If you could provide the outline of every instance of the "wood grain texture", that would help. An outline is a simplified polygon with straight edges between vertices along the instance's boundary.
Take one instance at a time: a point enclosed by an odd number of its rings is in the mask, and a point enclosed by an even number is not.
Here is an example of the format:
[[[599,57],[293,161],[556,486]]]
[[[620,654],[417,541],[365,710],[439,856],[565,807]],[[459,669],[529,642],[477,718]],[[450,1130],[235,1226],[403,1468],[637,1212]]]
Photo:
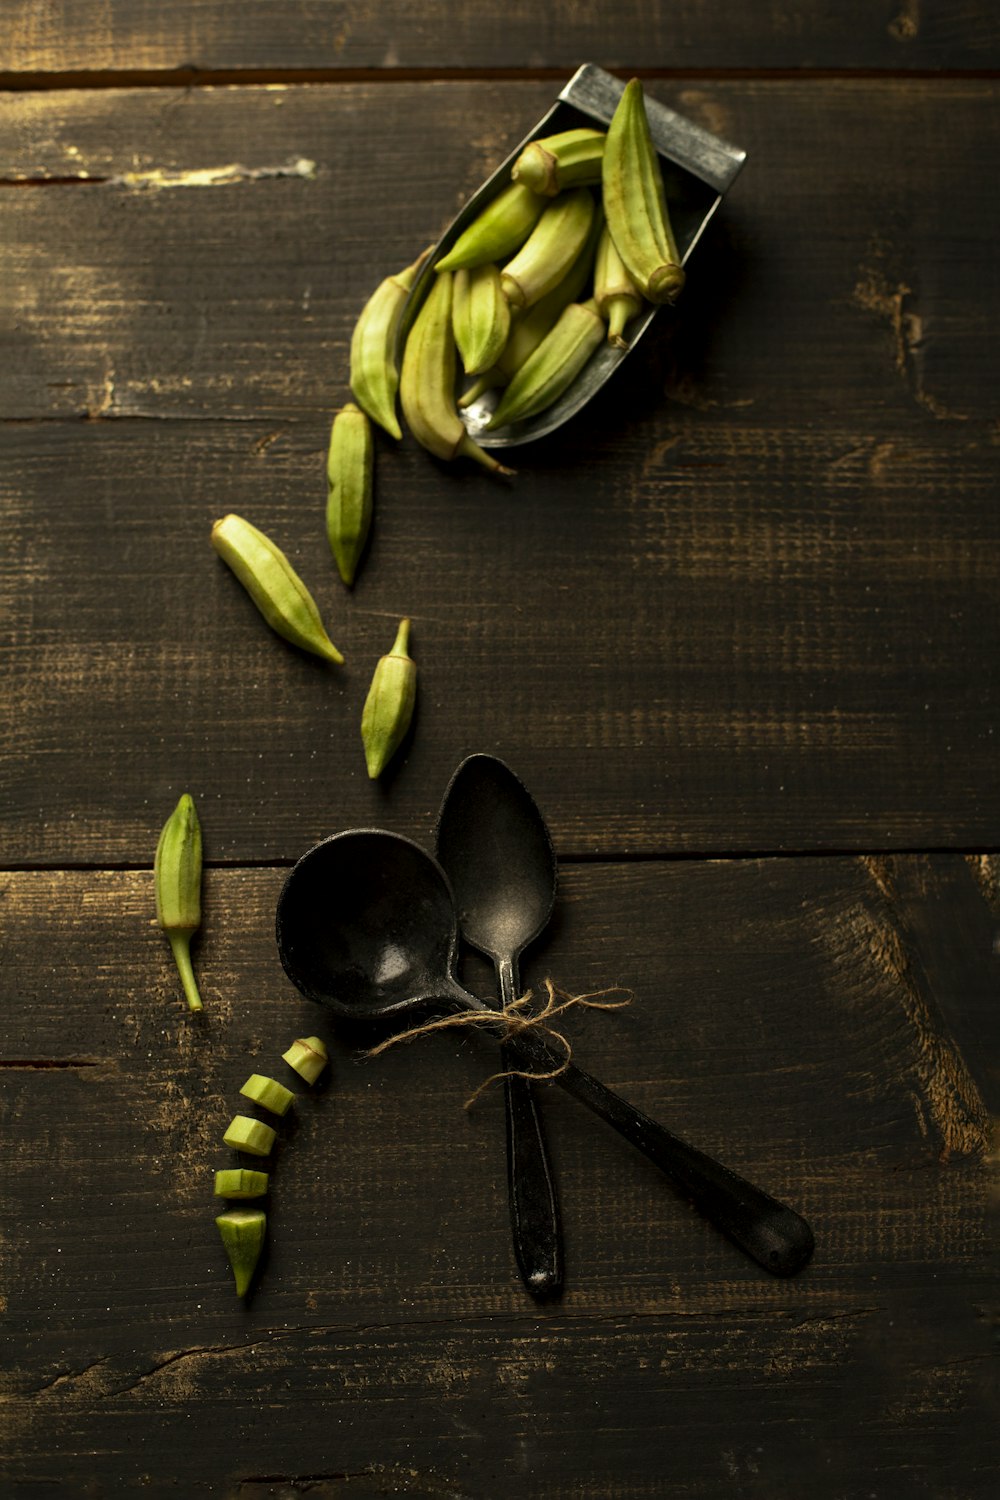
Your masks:
[[[502,1106],[496,1090],[465,1115],[460,1104],[490,1064],[478,1042],[430,1040],[359,1064],[358,1039],[332,1035],[321,1012],[293,995],[277,964],[271,931],[280,870],[209,871],[199,965],[207,1009],[194,1021],[184,1010],[142,872],[31,872],[3,877],[5,1034],[0,1071],[4,1132],[19,1148],[2,1154],[5,1450],[0,1471],[6,1494],[110,1493],[141,1484],[148,1493],[384,1495],[648,1497],[660,1493],[665,1463],[681,1494],[710,1498],[732,1483],[752,1498],[803,1487],[824,1498],[875,1489],[965,1500],[987,1495],[997,1459],[990,1398],[987,1308],[991,1294],[990,1115],[934,994],[917,972],[911,931],[964,872],[969,920],[988,922],[990,908],[968,864],[945,857],[893,863],[912,904],[901,913],[881,872],[853,859],[587,865],[563,870],[555,924],[525,967],[529,983],[550,974],[574,988],[627,982],[636,996],[628,1011],[573,1021],[577,1057],[645,1109],[798,1205],[817,1230],[815,1263],[791,1283],[767,1280],[671,1195],[653,1169],[553,1088],[543,1094],[566,1220],[567,1293],[548,1310],[527,1303],[516,1282],[503,1214]],[[332,1041],[331,1086],[299,1099],[274,1163],[269,1260],[247,1307],[236,1303],[211,1219],[210,1172],[228,1158],[219,1141],[247,1072],[272,1070],[292,1036],[318,1029]],[[994,962],[988,949],[967,955],[965,979],[985,990]],[[997,1060],[996,1032],[980,1040],[991,1067]],[[488,995],[485,971],[472,965],[467,980]]]
[[[249,7],[230,0],[178,0],[168,11],[149,0],[106,0],[84,27],[69,0],[8,0],[0,67],[14,74],[95,70],[348,69],[571,68],[587,57],[617,68],[952,68],[997,66],[1000,31],[987,7],[924,5],[917,0],[893,0],[873,5],[854,0],[831,8],[814,0],[749,7],[723,6],[719,0],[673,0],[657,7],[637,3],[535,6],[521,0],[473,11],[452,4],[429,13],[405,0],[384,0],[377,6],[348,6],[340,0],[264,0]]]
[[[186,788],[200,801],[211,860],[289,860],[333,828],[376,822],[421,835],[459,758],[476,749],[503,754],[536,792],[563,855],[997,845],[998,534],[992,328],[1000,299],[994,199],[974,192],[997,138],[984,126],[996,99],[992,84],[809,83],[669,87],[663,97],[750,147],[750,163],[699,257],[677,324],[652,332],[584,421],[518,455],[521,471],[510,487],[435,464],[411,443],[379,449],[374,546],[352,597],[337,583],[322,531],[323,461],[331,408],[344,398],[349,331],[374,278],[406,261],[546,106],[552,91],[542,84],[54,95],[7,100],[16,154],[5,222],[15,270],[2,291],[16,338],[0,376],[5,411],[22,419],[3,426],[3,603],[12,622],[3,745],[8,860],[18,863],[146,864],[166,808]],[[212,519],[238,508],[285,546],[319,599],[349,665],[333,672],[272,638],[206,543]],[[364,779],[356,727],[369,675],[402,613],[412,615],[422,680],[418,725],[395,777],[375,789]],[[421,98],[434,104],[417,133],[399,135]],[[364,162],[379,163],[379,194],[365,180]],[[229,166],[231,180],[184,175]]]
[[[0,408],[7,417],[69,416],[318,419],[344,398],[350,330],[375,281],[407,264],[441,233],[467,197],[541,117],[558,92],[554,84],[496,81],[302,88],[106,91],[6,96],[0,107],[9,153],[3,235],[9,268],[0,295],[13,353],[0,372]],[[999,232],[997,204],[982,187],[1000,171],[996,82],[762,81],[654,84],[663,102],[748,150],[748,163],[696,257],[677,315],[664,313],[617,380],[645,453],[667,439],[685,412],[733,429],[782,426],[880,438],[896,447],[917,432],[957,429],[968,441],[995,438],[991,326],[1000,314],[1000,275],[991,251]]]

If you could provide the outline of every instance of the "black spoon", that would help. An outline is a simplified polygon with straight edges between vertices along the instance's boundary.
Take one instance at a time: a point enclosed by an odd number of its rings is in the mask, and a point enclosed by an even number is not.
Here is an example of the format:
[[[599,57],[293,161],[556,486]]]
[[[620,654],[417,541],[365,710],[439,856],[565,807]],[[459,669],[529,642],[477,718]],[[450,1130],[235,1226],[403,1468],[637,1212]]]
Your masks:
[[[302,994],[355,1023],[428,1011],[488,1013],[488,1008],[459,985],[454,974],[459,930],[450,885],[438,862],[412,841],[382,830],[354,830],[327,839],[306,853],[289,872],[279,897],[276,916],[277,950],[286,973]],[[676,1137],[571,1063],[554,1080],[609,1123],[642,1152],[723,1232],[766,1270],[782,1277],[798,1272],[811,1257],[814,1242],[810,1227],[798,1214]],[[536,1037],[524,1033],[509,1045],[523,1068],[541,1073],[561,1066],[564,1060]]]
[[[440,811],[437,830],[437,856],[451,884],[462,934],[469,944],[493,960],[503,1007],[520,997],[518,958],[549,922],[555,898],[556,870],[554,853],[544,821],[525,787],[502,761],[481,753],[463,760],[449,784]],[[515,1256],[526,1287],[536,1297],[552,1297],[561,1290],[563,1278],[562,1234],[557,1199],[536,1100],[529,1082],[516,1074],[505,1079],[508,1186]],[[502,1045],[501,1062],[505,1070],[518,1067],[507,1044]]]

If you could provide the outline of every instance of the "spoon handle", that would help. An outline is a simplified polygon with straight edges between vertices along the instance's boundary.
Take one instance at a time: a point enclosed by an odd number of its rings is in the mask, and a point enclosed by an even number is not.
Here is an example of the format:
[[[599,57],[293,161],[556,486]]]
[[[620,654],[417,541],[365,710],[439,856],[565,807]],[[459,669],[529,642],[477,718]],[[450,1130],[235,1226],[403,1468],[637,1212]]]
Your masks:
[[[602,1118],[658,1167],[701,1212],[766,1271],[778,1276],[791,1276],[804,1267],[814,1252],[813,1232],[802,1216],[670,1132],[571,1062],[554,1080]],[[527,1066],[540,1071],[557,1065],[560,1060],[540,1040],[523,1036],[511,1045]]]
[[[558,1203],[535,1093],[528,1081],[519,1075],[505,1078],[508,1191],[514,1251],[521,1276],[529,1292],[538,1299],[554,1297],[562,1290],[563,1274],[562,1232]],[[505,1006],[518,996],[517,962],[503,960],[496,964],[502,1002]],[[500,1051],[504,1070],[518,1066],[506,1043]]]

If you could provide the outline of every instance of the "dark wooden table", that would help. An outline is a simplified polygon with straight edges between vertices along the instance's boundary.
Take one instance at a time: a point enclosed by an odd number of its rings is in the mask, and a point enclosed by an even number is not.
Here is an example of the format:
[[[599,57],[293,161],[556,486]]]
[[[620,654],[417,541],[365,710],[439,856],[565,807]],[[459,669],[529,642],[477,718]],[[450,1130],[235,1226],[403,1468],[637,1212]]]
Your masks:
[[[0,1488],[5,1496],[444,1497],[971,1500],[997,1493],[996,1119],[1000,1108],[1000,499],[998,18],[989,5],[730,6],[713,1],[490,7],[116,0],[98,7],[6,0],[0,56],[3,786]],[[748,164],[692,262],[689,286],[586,416],[520,454],[513,484],[379,441],[374,542],[353,594],[335,577],[322,525],[329,414],[344,400],[353,320],[376,281],[410,261],[535,121],[582,59],[593,59],[748,151]],[[440,796],[459,759],[477,749],[502,755],[528,783],[550,824],[560,864],[558,913],[523,971],[578,991],[625,984],[633,1006],[568,1022],[577,1058],[641,1106],[797,1206],[816,1228],[815,1261],[793,1281],[768,1279],[672,1194],[652,1168],[554,1087],[541,1097],[564,1206],[568,1282],[559,1302],[536,1305],[517,1280],[507,1225],[501,1090],[461,1107],[494,1060],[475,1038],[432,1039],[369,1061],[288,983],[276,957],[273,908],[288,866],[320,835],[376,823],[430,844]],[[332,1081],[298,1103],[275,1162],[268,1258],[251,1299],[237,1301],[215,1227],[211,1172],[233,1160],[220,1140],[248,1071],[274,1071],[292,1038],[318,1030],[330,1040]],[[280,541],[315,592],[348,664],[334,669],[274,639],[207,543],[212,520],[235,509]],[[206,1009],[190,1017],[153,913],[152,856],[160,826],[182,790],[195,795],[206,838],[205,923],[195,953]],[[368,783],[357,727],[370,671],[407,613],[422,684],[415,732],[392,776]],[[489,971],[469,961],[465,979],[488,997]]]

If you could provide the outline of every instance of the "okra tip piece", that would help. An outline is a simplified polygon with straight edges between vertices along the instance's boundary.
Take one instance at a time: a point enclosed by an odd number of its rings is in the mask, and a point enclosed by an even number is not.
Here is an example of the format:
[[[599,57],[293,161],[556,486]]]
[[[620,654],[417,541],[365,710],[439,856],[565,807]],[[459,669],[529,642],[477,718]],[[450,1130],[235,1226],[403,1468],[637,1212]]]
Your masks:
[[[263,1211],[234,1209],[216,1217],[216,1222],[234,1274],[237,1295],[243,1297],[248,1293],[263,1246],[266,1229],[266,1217]]]

